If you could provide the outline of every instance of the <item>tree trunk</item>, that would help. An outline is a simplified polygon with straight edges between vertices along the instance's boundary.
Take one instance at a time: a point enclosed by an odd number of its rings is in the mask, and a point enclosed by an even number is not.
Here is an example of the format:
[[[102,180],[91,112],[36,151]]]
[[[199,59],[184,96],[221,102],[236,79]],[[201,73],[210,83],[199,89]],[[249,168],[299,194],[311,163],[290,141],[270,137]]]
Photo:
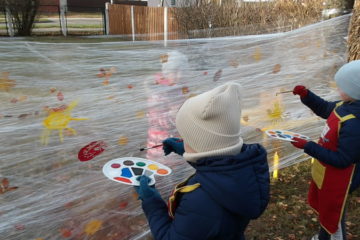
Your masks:
[[[353,9],[353,13],[351,21],[349,34],[348,39],[348,61],[356,60],[360,60],[360,0],[355,0],[355,3]]]

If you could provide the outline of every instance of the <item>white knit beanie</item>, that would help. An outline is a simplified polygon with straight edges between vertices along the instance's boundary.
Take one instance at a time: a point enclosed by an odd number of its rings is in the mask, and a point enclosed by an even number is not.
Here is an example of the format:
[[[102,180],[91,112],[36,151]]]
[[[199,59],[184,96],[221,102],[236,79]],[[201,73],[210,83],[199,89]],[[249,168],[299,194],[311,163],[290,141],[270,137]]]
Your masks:
[[[350,97],[356,100],[360,100],[360,60],[356,60],[348,63],[344,65],[339,69],[335,75],[335,80],[339,88]]]
[[[188,161],[195,161],[200,158],[206,157],[217,156],[235,155],[240,152],[243,144],[243,140],[240,136],[241,100],[241,85],[231,82],[215,88],[209,91],[188,99],[182,106],[178,112],[176,118],[176,126],[178,131],[184,142],[197,152],[195,153],[189,153],[185,152],[183,156]]]

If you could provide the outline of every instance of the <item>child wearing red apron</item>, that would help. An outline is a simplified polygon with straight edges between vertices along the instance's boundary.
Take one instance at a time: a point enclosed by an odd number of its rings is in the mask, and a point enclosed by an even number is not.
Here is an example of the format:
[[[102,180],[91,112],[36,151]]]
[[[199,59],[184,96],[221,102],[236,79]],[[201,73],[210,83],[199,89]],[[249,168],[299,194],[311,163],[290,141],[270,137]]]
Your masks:
[[[337,84],[342,101],[336,102],[328,102],[319,97],[303,86],[296,86],[293,91],[294,94],[300,96],[302,102],[312,110],[317,115],[327,120],[324,128],[318,143],[297,138],[291,143],[296,147],[302,149],[316,160],[312,165],[312,179],[308,195],[308,201],[310,206],[318,213],[321,226],[320,233],[312,238],[315,240],[346,240],[346,233],[344,224],[345,220],[345,208],[347,196],[360,185],[360,172],[359,168],[360,156],[360,60],[343,65],[335,75],[335,80]]]
[[[156,188],[148,185],[148,177],[140,176],[140,186],[135,188],[142,202],[142,206],[154,238],[158,240],[205,240],[209,239],[245,240],[244,232],[251,219],[257,218],[264,212],[269,200],[269,172],[266,150],[260,144],[245,144],[240,136],[241,98],[240,86],[235,83],[227,83],[204,93],[188,99],[176,114],[176,127],[183,141],[175,138],[169,138],[165,140],[163,149],[166,155],[174,152],[182,156],[194,169],[194,174],[184,181],[176,186],[167,203],[162,198]]]

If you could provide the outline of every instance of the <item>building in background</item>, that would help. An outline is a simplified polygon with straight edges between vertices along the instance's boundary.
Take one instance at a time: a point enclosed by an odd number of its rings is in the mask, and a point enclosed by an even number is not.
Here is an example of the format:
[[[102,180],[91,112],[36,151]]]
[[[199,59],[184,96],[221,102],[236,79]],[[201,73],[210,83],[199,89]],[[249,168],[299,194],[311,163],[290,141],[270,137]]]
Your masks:
[[[148,0],[148,6],[151,7],[180,7],[181,5],[182,0]]]

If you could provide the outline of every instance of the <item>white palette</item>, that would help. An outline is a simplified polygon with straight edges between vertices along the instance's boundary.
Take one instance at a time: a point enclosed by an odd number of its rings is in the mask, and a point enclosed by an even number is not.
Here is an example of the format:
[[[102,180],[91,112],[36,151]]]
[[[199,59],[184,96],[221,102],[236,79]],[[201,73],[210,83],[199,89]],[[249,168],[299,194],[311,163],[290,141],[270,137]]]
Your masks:
[[[273,138],[285,141],[294,141],[293,138],[295,137],[303,139],[308,141],[312,140],[310,138],[304,135],[297,133],[289,131],[283,130],[269,130],[265,131],[267,135]]]
[[[137,179],[139,176],[144,175],[148,176],[151,180],[149,186],[155,184],[155,175],[164,176],[171,174],[172,170],[168,167],[160,163],[142,158],[130,157],[120,158],[114,159],[106,163],[103,167],[103,172],[106,177],[113,181],[129,185],[139,186],[139,182]]]

